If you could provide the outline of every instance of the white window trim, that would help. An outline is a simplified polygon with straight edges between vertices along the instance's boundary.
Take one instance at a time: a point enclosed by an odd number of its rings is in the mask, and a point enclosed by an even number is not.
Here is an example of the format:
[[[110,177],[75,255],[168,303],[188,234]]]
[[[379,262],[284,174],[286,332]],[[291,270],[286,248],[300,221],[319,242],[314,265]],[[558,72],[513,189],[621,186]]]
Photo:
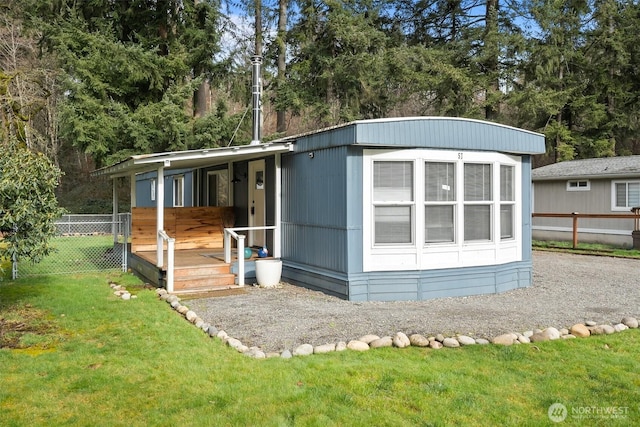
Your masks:
[[[173,196],[173,207],[184,207],[184,175],[173,175],[173,184],[172,188]],[[181,200],[176,200],[176,190],[177,186],[180,186],[180,196]]]
[[[590,191],[590,181],[588,180],[568,180],[566,184],[566,191]],[[578,184],[582,182],[586,182],[586,186],[582,187]],[[571,183],[577,183],[577,187],[571,187]]]
[[[640,180],[616,180],[611,182],[611,211],[618,212],[629,212],[633,206],[625,207],[620,207],[616,206],[616,185],[619,184],[640,183]],[[628,197],[626,202],[628,203]]]
[[[423,270],[499,264],[522,260],[522,163],[519,157],[493,152],[480,152],[444,150],[414,149],[410,150],[364,150],[363,163],[363,271],[384,271]],[[373,236],[374,215],[373,202],[373,161],[414,161],[414,177],[413,244],[391,245],[374,245]],[[455,238],[454,242],[425,243],[424,218],[425,211],[424,188],[424,164],[428,161],[456,162],[456,193]],[[464,172],[464,163],[492,163],[493,187],[491,241],[464,241],[464,219],[462,209],[464,209],[464,180],[460,178]],[[514,166],[515,205],[514,220],[514,237],[506,239],[500,238],[500,165]]]

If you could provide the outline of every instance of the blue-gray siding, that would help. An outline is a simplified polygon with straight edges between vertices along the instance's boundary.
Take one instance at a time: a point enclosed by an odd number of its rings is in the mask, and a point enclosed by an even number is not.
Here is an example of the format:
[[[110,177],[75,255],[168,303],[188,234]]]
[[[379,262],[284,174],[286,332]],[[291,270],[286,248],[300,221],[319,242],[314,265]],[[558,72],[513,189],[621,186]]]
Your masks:
[[[326,130],[296,138],[296,150],[309,151],[354,144],[392,148],[434,148],[501,152],[513,154],[536,154],[545,152],[544,138],[539,134],[494,123],[465,119],[438,117],[363,121],[350,123],[342,127]]]
[[[177,170],[168,170],[164,172],[164,207],[173,207],[173,177],[177,175],[184,175],[184,206],[189,207],[193,206],[194,182],[193,177],[194,171],[190,169],[181,169]],[[141,174],[136,176],[136,207],[156,207],[156,201],[151,200],[151,181],[157,178],[157,171]],[[157,190],[157,182],[156,184],[156,192]]]

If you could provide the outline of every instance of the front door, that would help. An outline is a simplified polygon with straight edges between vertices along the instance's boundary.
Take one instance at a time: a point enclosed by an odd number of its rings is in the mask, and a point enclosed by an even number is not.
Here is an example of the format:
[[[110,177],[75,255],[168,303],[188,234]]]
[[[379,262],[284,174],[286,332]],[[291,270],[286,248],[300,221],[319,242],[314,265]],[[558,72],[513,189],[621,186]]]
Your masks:
[[[265,172],[265,162],[263,158],[262,160],[251,161],[249,164],[249,227],[263,227],[266,225],[265,196],[266,179]],[[266,235],[265,230],[253,230],[248,233],[248,245],[261,247],[265,245],[266,241]]]

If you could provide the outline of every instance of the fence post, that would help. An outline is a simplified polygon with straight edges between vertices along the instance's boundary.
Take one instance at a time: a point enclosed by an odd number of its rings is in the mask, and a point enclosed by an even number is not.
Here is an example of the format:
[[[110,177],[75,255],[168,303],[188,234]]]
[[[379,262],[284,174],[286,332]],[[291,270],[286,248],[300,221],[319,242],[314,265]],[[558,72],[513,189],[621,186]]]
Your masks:
[[[578,212],[572,212],[573,219],[573,223],[572,227],[573,227],[572,231],[573,235],[573,249],[576,249],[578,244]]]

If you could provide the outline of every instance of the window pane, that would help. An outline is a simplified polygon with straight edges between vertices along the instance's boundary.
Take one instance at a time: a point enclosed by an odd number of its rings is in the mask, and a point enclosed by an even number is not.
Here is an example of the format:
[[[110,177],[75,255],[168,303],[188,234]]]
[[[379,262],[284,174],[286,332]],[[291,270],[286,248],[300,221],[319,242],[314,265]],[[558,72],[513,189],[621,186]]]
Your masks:
[[[446,242],[454,242],[454,207],[450,205],[448,206],[425,206],[425,243]]]
[[[375,244],[408,243],[412,243],[411,232],[411,207],[405,206],[387,206],[381,207],[375,207]]]
[[[636,207],[640,206],[640,183],[634,183],[628,183],[628,202],[627,207]]]
[[[491,207],[488,205],[468,205],[464,207],[464,241],[485,240],[491,240]]]
[[[464,197],[465,201],[488,201],[492,200],[492,181],[491,164],[464,164]]]
[[[514,205],[501,205],[500,217],[501,239],[508,239],[514,237],[514,214],[513,216],[514,209]]]
[[[374,164],[374,192],[373,196],[375,201],[413,201],[413,162],[407,161],[376,161]]]
[[[452,201],[456,200],[455,171],[455,163],[433,162],[425,162],[425,201]]]
[[[625,207],[627,206],[626,199],[626,184],[624,183],[617,183],[616,185],[615,183],[616,193],[616,207]]]
[[[501,165],[500,170],[500,201],[515,201],[514,180],[514,166],[509,166]]]

